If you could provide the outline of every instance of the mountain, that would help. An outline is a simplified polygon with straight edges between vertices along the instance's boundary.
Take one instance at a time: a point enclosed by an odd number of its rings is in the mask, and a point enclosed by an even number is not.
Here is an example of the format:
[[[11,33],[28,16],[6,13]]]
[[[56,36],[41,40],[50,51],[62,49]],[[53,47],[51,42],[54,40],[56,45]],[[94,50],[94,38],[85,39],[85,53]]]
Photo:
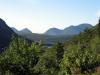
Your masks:
[[[19,34],[28,34],[32,33],[28,28],[24,28],[26,29],[22,29],[20,32],[19,30]]]
[[[16,28],[12,27],[10,28],[17,34],[19,34],[19,32]]]
[[[4,47],[8,46],[8,45],[11,40],[12,35],[15,34],[16,35],[13,30],[9,27],[8,26],[5,21],[0,18],[0,52]]]
[[[90,28],[93,26],[91,24],[83,23],[85,24],[81,24],[77,26],[71,26],[69,27],[64,29],[63,32],[64,35],[74,35],[79,34],[79,33],[84,31],[85,29]]]
[[[84,23],[85,24],[81,24],[77,26],[72,26],[68,27],[63,30],[62,30],[55,28],[51,28],[43,34],[32,33],[29,29],[26,28],[20,31],[16,30],[18,29],[12,28],[14,32],[21,36],[31,40],[34,41],[39,42],[41,39],[43,43],[46,44],[52,44],[58,42],[58,41],[63,42],[68,39],[72,37],[77,34],[78,34],[83,31],[87,28],[91,28],[92,26],[92,25]]]
[[[17,34],[20,35],[32,34],[32,32],[27,28],[25,28],[19,31],[15,28],[13,27],[10,28]]]
[[[79,34],[79,33],[84,31],[85,29],[93,27],[91,26],[93,25],[86,23],[82,24],[81,24],[77,26],[72,26],[68,27],[63,30],[62,30],[55,28],[51,28],[44,33],[44,34],[49,35],[57,35],[55,36],[64,35],[74,35]]]
[[[26,28],[20,31],[19,32],[16,28],[12,27],[12,30],[20,36],[21,36],[30,40],[37,42],[42,41],[43,44],[47,45],[51,45],[59,41],[59,42],[63,42],[73,36],[56,36],[52,35],[42,34],[33,33],[28,29],[26,29]],[[57,28],[56,30],[58,30]],[[55,29],[54,28],[54,30],[55,30]]]
[[[45,35],[58,35],[62,34],[62,30],[55,28],[51,28],[47,31],[46,31]]]

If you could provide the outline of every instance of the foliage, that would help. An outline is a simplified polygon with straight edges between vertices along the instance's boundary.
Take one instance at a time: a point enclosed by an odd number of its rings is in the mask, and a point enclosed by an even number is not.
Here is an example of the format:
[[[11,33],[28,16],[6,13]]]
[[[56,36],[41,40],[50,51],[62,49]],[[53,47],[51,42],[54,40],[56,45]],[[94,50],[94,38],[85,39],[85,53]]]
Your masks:
[[[86,29],[83,33],[82,31],[81,33],[70,40],[64,43],[59,43],[61,42],[56,43],[53,47],[49,48],[47,48],[43,47],[42,40],[39,42],[28,42],[30,41],[21,37],[14,37],[13,35],[12,41],[9,46],[9,47],[5,49],[5,51],[0,54],[0,75],[100,75],[100,21],[96,26],[90,29]]]
[[[31,69],[35,66],[38,61],[39,55],[38,57],[39,53],[39,49],[40,50],[38,46],[36,45],[34,44],[36,43],[32,43],[30,47],[30,45],[25,39],[21,38],[19,38],[13,37],[13,40],[10,45],[5,52],[1,54],[0,59],[0,70],[2,74],[6,74],[6,73],[10,72],[15,75],[31,75],[32,74]]]
[[[35,67],[34,66],[34,71],[35,71],[37,75],[39,74],[40,75],[57,75],[58,72],[60,67],[59,65],[63,55],[63,47],[61,43],[57,43],[53,48],[50,48],[46,50],[43,56],[42,55],[39,61]]]

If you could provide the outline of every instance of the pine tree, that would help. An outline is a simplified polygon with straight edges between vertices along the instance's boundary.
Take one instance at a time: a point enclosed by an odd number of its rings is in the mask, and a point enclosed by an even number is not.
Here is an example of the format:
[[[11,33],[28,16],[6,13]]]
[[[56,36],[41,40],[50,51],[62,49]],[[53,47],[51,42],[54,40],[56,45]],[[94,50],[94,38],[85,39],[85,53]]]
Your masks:
[[[0,57],[1,58],[0,61],[0,71],[3,75],[3,73],[8,73],[8,71],[14,74],[15,75],[31,75],[32,73],[32,71],[31,71],[34,66],[35,65],[36,65],[38,59],[37,58],[37,53],[36,53],[38,49],[37,50],[38,46],[39,45],[35,45],[33,42],[31,46],[28,42],[28,41],[22,38],[18,37],[13,37],[12,39],[12,43],[11,41],[10,45]]]
[[[57,61],[60,65],[61,60],[63,57],[64,51],[62,43],[58,42],[56,46],[56,55]]]

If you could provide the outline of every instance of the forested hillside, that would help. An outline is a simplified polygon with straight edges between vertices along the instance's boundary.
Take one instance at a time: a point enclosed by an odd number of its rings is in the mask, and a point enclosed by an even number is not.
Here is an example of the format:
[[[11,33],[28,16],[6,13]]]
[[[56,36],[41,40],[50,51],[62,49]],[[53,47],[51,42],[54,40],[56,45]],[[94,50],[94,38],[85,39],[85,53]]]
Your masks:
[[[64,43],[63,44],[59,42],[54,45],[53,47],[49,48],[43,48],[43,46],[41,42],[37,43],[33,42],[32,43],[28,43],[28,41],[20,37],[16,37],[14,36],[12,37],[12,41],[9,46],[9,47],[5,49],[5,51],[0,54],[0,75],[100,75],[100,20],[99,23],[95,26],[90,29],[87,29],[83,32],[71,39]]]
[[[3,48],[9,45],[9,43],[11,40],[12,35],[16,35],[12,29],[11,31],[11,28],[7,26],[6,22],[0,18],[0,53],[3,49]]]

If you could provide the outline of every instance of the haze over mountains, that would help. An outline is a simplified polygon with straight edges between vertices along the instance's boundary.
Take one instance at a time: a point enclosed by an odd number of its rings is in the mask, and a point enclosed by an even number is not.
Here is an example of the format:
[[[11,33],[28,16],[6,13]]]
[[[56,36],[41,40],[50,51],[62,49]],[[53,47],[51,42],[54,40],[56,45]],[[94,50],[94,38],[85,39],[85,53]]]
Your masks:
[[[62,30],[55,28],[51,28],[43,34],[32,33],[29,29],[26,28],[20,31],[19,32],[16,28],[12,27],[13,28],[8,27],[8,26],[5,21],[4,22],[1,18],[0,21],[0,48],[4,48],[3,47],[8,45],[11,39],[13,33],[14,34],[21,36],[30,40],[39,42],[40,40],[44,41],[42,42],[46,44],[51,44],[56,42],[59,41],[63,42],[71,37],[80,33],[81,32],[83,32],[86,28],[90,28],[93,26],[90,24],[86,24],[88,23],[81,24],[77,26],[72,26],[68,27],[63,30]]]
[[[28,29],[26,28],[20,31],[16,30],[18,29],[12,28],[14,32],[21,36],[26,37],[26,38],[31,40],[34,41],[32,40],[39,42],[41,39],[44,44],[49,44],[50,45],[59,41],[59,42],[63,42],[68,39],[74,36],[74,35],[78,35],[79,33],[84,31],[85,29],[93,27],[91,26],[93,25],[86,23],[84,23],[76,26],[72,26],[68,27],[63,30],[62,30],[55,28],[51,28],[48,30],[43,34],[33,33]]]
[[[84,24],[80,24],[76,26],[70,26],[62,30],[57,28],[51,28],[46,31],[43,35],[50,35],[54,36],[67,35],[74,35],[79,34],[79,33],[84,31],[85,29],[93,27],[91,26],[93,25],[86,23],[82,23]],[[20,34],[28,34],[32,33],[29,29],[25,28],[19,31],[15,28],[13,26],[12,29],[15,33]],[[37,32],[37,34],[38,34],[38,33]]]
[[[46,35],[57,35],[55,36],[62,35],[74,35],[79,34],[79,33],[84,31],[85,29],[93,27],[91,26],[93,25],[86,23],[81,24],[76,26],[71,26],[66,28],[62,30],[56,28],[52,28],[45,32]]]
[[[13,27],[12,26],[12,30],[16,33],[20,35],[27,34],[33,33],[29,30],[30,29],[25,28],[19,31],[15,28]]]
[[[34,41],[38,42],[42,40],[42,43],[51,45],[52,44],[58,42],[56,41],[63,42],[71,37],[72,36],[67,35],[69,36],[64,35],[60,36],[48,35],[47,36],[44,32],[44,34],[32,33],[29,29],[25,28],[25,29],[19,31],[16,29],[12,27],[12,30],[17,34],[20,36],[24,37],[33,41]]]

